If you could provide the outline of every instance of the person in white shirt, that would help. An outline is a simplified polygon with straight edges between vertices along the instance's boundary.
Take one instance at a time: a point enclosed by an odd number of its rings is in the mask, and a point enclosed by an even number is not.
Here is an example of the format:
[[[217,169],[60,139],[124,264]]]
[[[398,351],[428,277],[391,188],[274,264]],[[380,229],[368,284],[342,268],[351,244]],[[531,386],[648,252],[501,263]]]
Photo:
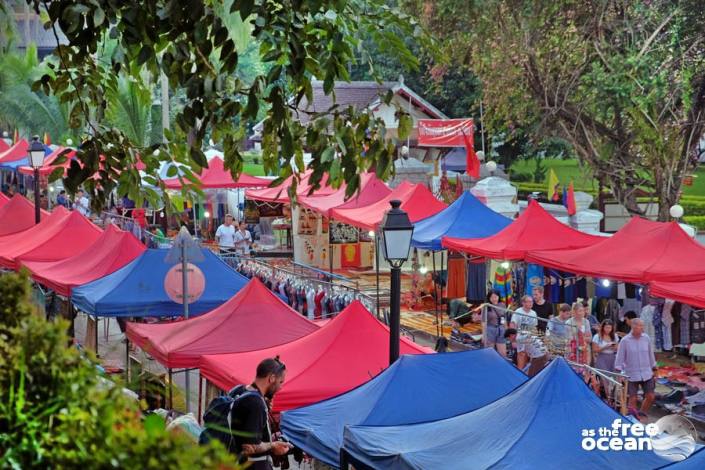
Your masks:
[[[224,223],[220,225],[216,231],[215,237],[221,253],[232,253],[235,249],[235,236],[236,230],[233,224],[233,218],[231,214],[226,214],[225,216]]]
[[[239,229],[235,233],[234,239],[235,243],[235,248],[238,254],[244,255],[248,255],[250,250],[250,246],[252,243],[252,238],[250,232],[246,228],[246,224],[243,220],[239,224]]]
[[[85,194],[83,190],[79,189],[77,193],[73,208],[78,211],[83,215],[87,217],[90,215],[89,201]]]
[[[536,312],[532,309],[533,305],[533,297],[526,295],[521,298],[522,305],[512,316],[510,322],[510,328],[516,329],[520,332],[524,332],[536,328],[538,322]],[[523,369],[530,359],[525,351],[524,343],[517,343],[517,365],[519,369]]]

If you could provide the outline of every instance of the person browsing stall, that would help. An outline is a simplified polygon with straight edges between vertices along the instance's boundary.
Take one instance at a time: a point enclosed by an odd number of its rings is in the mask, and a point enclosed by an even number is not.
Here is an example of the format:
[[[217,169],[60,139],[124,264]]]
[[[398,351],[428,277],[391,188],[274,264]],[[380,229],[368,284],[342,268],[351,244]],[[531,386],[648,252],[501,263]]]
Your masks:
[[[628,376],[628,400],[630,413],[638,414],[638,418],[645,418],[654,400],[655,382],[654,373],[657,369],[655,357],[651,341],[648,335],[644,334],[644,325],[643,320],[636,318],[631,321],[631,332],[620,341],[615,360],[615,369]],[[643,390],[644,398],[641,408],[637,413],[637,404],[639,388]]]
[[[238,400],[231,413],[231,424],[235,446],[234,450],[241,456],[242,463],[249,462],[248,468],[255,470],[269,470],[273,468],[271,455],[280,456],[287,454],[292,448],[291,444],[280,441],[273,441],[271,429],[269,422],[269,403],[281,388],[286,378],[286,366],[276,357],[263,360],[257,367],[256,376],[253,382],[245,388],[245,392]]]
[[[234,236],[235,248],[238,254],[243,255],[249,255],[250,247],[252,243],[252,238],[250,232],[247,230],[245,221],[240,221],[239,224],[238,230],[236,231]]]
[[[533,297],[526,295],[521,298],[522,306],[511,316],[510,327],[518,330],[520,334],[529,330],[532,330],[536,328],[538,322],[536,312],[532,309],[533,303]],[[525,351],[525,345],[520,341],[517,345],[517,366],[522,370],[530,359]]]
[[[553,313],[553,305],[544,298],[544,286],[534,286],[532,290],[533,304],[533,310],[536,312],[537,316],[546,321],[538,321],[537,328],[539,332],[545,332],[547,328],[547,322]]]
[[[216,242],[218,245],[221,253],[231,253],[235,248],[235,237],[236,229],[233,223],[233,216],[230,214],[226,214],[224,218],[224,223],[220,225],[216,231],[215,236]]]

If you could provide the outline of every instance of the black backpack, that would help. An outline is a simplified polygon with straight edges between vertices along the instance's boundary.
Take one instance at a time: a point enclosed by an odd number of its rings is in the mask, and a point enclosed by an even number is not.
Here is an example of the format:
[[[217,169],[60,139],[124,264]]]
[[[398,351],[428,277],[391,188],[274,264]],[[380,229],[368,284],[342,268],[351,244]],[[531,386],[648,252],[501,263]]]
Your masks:
[[[238,385],[231,390],[226,394],[215,398],[210,402],[203,416],[204,428],[199,438],[199,444],[205,445],[213,440],[219,440],[228,450],[232,452],[233,438],[231,431],[231,418],[232,410],[235,404],[240,398],[256,393],[247,390],[245,385]]]

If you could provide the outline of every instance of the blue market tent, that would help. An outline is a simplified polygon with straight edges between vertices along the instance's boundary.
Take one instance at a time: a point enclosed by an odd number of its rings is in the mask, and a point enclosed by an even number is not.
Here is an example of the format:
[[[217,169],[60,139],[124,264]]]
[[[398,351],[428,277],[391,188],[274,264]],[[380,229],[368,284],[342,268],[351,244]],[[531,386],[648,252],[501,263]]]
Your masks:
[[[701,447],[700,449],[696,451],[686,459],[682,461],[674,463],[665,467],[664,466],[664,470],[700,470],[705,469],[705,447]]]
[[[405,355],[373,379],[348,392],[333,398],[282,413],[281,427],[285,436],[311,456],[335,467],[339,467],[339,452],[342,444],[344,426],[352,424],[377,425],[393,425],[415,423],[450,417],[479,408],[508,393],[527,380],[526,376],[491,349],[484,349],[464,352],[423,355]]]
[[[595,430],[599,439],[599,428],[611,428],[616,419],[627,420],[609,407],[593,392],[562,358],[558,358],[537,375],[509,394],[480,409],[447,419],[403,426],[346,426],[344,434],[344,450],[356,468],[395,469],[429,469],[433,468],[456,469],[516,468],[577,469],[614,468],[653,469],[669,463],[649,450],[632,451],[596,450],[588,451],[583,449],[583,430]]]
[[[73,289],[71,300],[77,308],[91,315],[136,317],[149,316],[161,317],[168,316],[180,316],[183,312],[183,307],[169,298],[164,286],[164,278],[173,265],[164,262],[169,249],[149,249],[133,261],[111,274]],[[202,249],[205,260],[193,263],[203,272],[205,279],[205,288],[201,297],[196,302],[189,304],[189,314],[196,315],[214,309],[229,299],[247,284],[248,279],[232,269],[216,255],[206,249]]]
[[[469,191],[465,191],[459,199],[449,206],[436,214],[415,223],[412,244],[416,248],[431,250],[442,250],[441,240],[444,236],[470,239],[471,238],[484,238],[495,234],[510,224],[512,220],[492,210],[472,195]]]

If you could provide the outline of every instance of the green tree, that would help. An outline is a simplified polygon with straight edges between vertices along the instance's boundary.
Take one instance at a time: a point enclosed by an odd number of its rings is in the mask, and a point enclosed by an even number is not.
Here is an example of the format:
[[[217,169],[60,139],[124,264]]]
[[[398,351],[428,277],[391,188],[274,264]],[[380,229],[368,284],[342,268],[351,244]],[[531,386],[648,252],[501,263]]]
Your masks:
[[[152,115],[153,108],[152,101],[152,93],[142,80],[122,75],[118,80],[115,88],[107,90],[106,94],[107,104],[105,113],[106,123],[120,129],[125,136],[138,147],[147,147],[160,141],[160,139],[153,140],[153,125],[154,121]]]
[[[122,393],[120,387],[105,381],[89,358],[83,357],[75,347],[71,346],[65,332],[68,325],[65,321],[50,323],[37,313],[30,303],[30,287],[27,277],[22,274],[3,275],[0,285],[0,406],[0,468],[141,468],[150,469],[237,468],[234,458],[220,446],[208,447],[198,446],[183,435],[174,434],[166,430],[162,419],[151,415],[142,422],[137,404]]]
[[[60,104],[56,97],[50,96],[39,90],[32,90],[32,84],[43,75],[50,72],[48,65],[38,59],[36,46],[30,45],[24,55],[11,52],[0,55],[0,124],[8,128],[17,128],[24,136],[48,132],[54,141],[60,141],[71,135],[67,119],[67,107]]]
[[[229,10],[251,26],[249,39],[258,45],[258,54],[265,70],[248,82],[237,73],[244,53],[216,9],[223,3],[215,0],[132,0],[117,2],[106,0],[57,0],[46,2],[48,24],[55,32],[61,29],[69,44],[56,48],[58,66],[35,85],[71,104],[70,127],[77,129],[89,128],[78,155],[84,167],[72,166],[64,183],[70,190],[83,183],[92,195],[93,204],[99,205],[113,189],[138,201],[145,197],[154,200],[160,197],[155,191],[143,187],[134,163],[139,152],[150,173],[155,174],[161,160],[174,160],[197,167],[208,165],[201,148],[206,135],[223,144],[226,165],[235,176],[243,170],[239,148],[249,122],[256,119],[264,106],[263,161],[266,172],[279,172],[282,179],[293,173],[291,162],[302,171],[304,149],[312,153],[315,182],[327,171],[334,186],[346,181],[349,194],[358,189],[360,170],[375,169],[381,177],[389,174],[395,149],[385,138],[384,121],[350,108],[335,108],[312,114],[312,124],[304,127],[295,116],[304,97],[312,100],[312,77],[323,80],[325,93],[332,94],[335,80],[349,80],[348,63],[355,60],[354,52],[364,36],[397,53],[405,67],[417,67],[417,60],[399,37],[424,37],[413,19],[388,7],[382,0],[284,0],[278,1],[234,0]],[[115,88],[118,74],[148,73],[153,83],[162,72],[168,77],[170,89],[184,88],[186,102],[166,136],[168,142],[158,156],[153,155],[154,147],[140,148],[118,129],[104,125],[106,89]],[[108,62],[95,60],[95,53],[103,37],[115,39],[118,46]],[[408,131],[410,118],[399,110],[400,129]],[[38,0],[26,0],[38,10],[46,3]],[[88,177],[96,172],[102,177],[99,183]],[[195,182],[193,173],[186,171],[184,179]],[[147,179],[150,184],[162,184],[155,178]],[[216,53],[218,64],[209,58]],[[169,204],[167,192],[161,194]]]
[[[678,200],[683,179],[693,169],[695,150],[705,128],[705,26],[701,21],[702,3],[696,0],[667,1],[607,0],[534,0],[530,1],[508,0],[462,1],[458,0],[409,0],[406,5],[423,15],[429,27],[443,37],[447,48],[458,59],[472,64],[473,70],[481,77],[490,120],[496,127],[525,121],[539,122],[538,132],[543,136],[564,138],[573,146],[579,158],[631,213],[642,214],[636,199],[639,188],[650,192],[660,203],[660,220],[667,220],[669,207]]]

